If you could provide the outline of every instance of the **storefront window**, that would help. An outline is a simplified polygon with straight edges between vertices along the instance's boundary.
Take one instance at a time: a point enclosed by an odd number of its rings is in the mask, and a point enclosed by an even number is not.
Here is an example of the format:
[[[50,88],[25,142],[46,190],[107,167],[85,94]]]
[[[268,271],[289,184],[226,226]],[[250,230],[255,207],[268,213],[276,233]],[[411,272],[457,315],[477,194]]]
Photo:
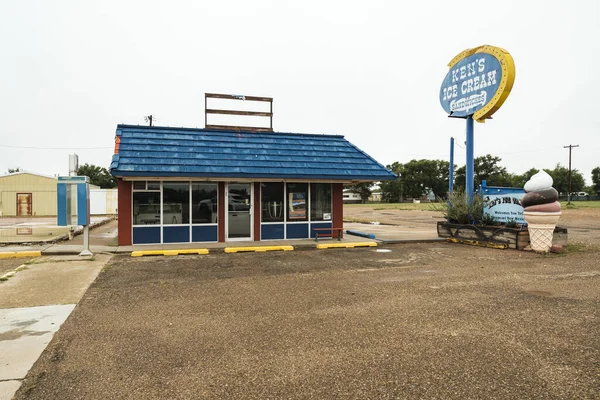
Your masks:
[[[158,181],[147,181],[147,190],[160,190],[160,182]]]
[[[160,224],[160,192],[137,192],[133,191],[133,225],[147,225]]]
[[[216,223],[217,221],[218,210],[217,191],[217,184],[213,183],[192,183],[192,224],[203,224]]]
[[[308,221],[308,184],[304,183],[289,183],[287,186],[287,194],[286,198],[287,202],[286,206],[287,214],[287,221],[291,222],[298,221]]]
[[[145,190],[146,188],[146,181],[134,181],[133,184],[133,189],[136,190]]]
[[[163,225],[184,224],[189,224],[190,209],[189,205],[190,199],[190,183],[170,182],[163,182]]]
[[[280,182],[274,182],[272,183],[261,183],[261,192],[262,216],[261,218],[262,222],[284,222],[284,184]]]
[[[331,184],[319,183],[313,183],[311,186],[310,207],[311,217],[311,221],[332,221],[332,209],[331,188]]]

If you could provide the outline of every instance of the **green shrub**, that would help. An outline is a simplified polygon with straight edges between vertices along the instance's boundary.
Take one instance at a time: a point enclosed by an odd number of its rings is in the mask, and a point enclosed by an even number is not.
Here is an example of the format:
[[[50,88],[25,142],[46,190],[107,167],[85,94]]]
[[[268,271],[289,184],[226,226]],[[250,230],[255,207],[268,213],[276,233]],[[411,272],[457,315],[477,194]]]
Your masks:
[[[474,224],[483,221],[483,203],[482,198],[478,195],[474,193],[473,201],[468,203],[466,193],[454,191],[449,197],[447,201],[438,198],[439,203],[438,203],[432,207],[435,211],[441,211],[448,222],[463,224]]]
[[[492,215],[488,214],[483,214],[483,215],[480,222],[482,226],[483,225],[490,226],[496,225],[498,224]]]

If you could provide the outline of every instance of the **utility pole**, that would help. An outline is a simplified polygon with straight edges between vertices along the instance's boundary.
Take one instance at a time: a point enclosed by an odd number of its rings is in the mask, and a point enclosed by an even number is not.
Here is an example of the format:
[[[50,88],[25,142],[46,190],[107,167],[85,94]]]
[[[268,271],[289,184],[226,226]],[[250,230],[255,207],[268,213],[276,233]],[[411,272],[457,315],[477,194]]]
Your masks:
[[[153,118],[153,116],[151,115],[144,117],[145,121],[149,123],[149,126],[152,126]]]
[[[571,203],[571,193],[572,189],[571,188],[572,180],[571,159],[572,148],[577,147],[579,147],[579,145],[569,145],[567,146],[563,146],[563,148],[569,148],[569,165],[568,186],[568,200],[567,204],[570,205]]]

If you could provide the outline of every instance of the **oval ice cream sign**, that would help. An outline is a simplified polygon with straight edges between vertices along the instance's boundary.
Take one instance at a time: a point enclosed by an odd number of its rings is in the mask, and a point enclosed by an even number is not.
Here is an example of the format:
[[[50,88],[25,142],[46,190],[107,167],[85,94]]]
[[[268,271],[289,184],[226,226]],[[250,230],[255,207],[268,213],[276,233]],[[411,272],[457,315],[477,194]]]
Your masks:
[[[443,82],[440,91],[440,102],[445,111],[452,117],[466,117],[472,115],[472,119],[482,122],[493,114],[503,103],[512,88],[515,77],[514,61],[506,50],[492,46],[483,46],[466,50],[457,55],[448,65],[450,69]]]

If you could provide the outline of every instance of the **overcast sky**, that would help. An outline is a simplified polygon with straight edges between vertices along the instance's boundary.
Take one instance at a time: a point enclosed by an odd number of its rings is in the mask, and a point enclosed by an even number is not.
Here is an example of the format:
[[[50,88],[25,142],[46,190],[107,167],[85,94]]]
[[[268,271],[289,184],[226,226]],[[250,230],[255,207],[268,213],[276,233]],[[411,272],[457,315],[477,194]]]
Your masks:
[[[486,44],[507,48],[515,60],[516,78],[512,92],[492,121],[475,125],[475,156],[498,155],[509,172],[522,173],[531,168],[553,168],[558,163],[568,166],[568,144],[581,146],[573,150],[573,168],[580,171],[591,185],[591,170],[600,164],[600,39],[600,8],[598,0],[461,2],[435,1],[146,1],[51,1],[1,0],[0,9],[0,174],[14,167],[51,175],[68,173],[68,153],[77,152],[80,162],[109,167],[117,123],[145,124],[144,115],[154,114],[158,126],[204,127],[204,92],[274,97],[274,130],[285,132],[340,134],[384,165],[424,158],[449,160],[449,137],[456,137],[455,164],[465,165],[465,120],[447,118],[439,102],[439,90],[450,60],[464,49]]]

